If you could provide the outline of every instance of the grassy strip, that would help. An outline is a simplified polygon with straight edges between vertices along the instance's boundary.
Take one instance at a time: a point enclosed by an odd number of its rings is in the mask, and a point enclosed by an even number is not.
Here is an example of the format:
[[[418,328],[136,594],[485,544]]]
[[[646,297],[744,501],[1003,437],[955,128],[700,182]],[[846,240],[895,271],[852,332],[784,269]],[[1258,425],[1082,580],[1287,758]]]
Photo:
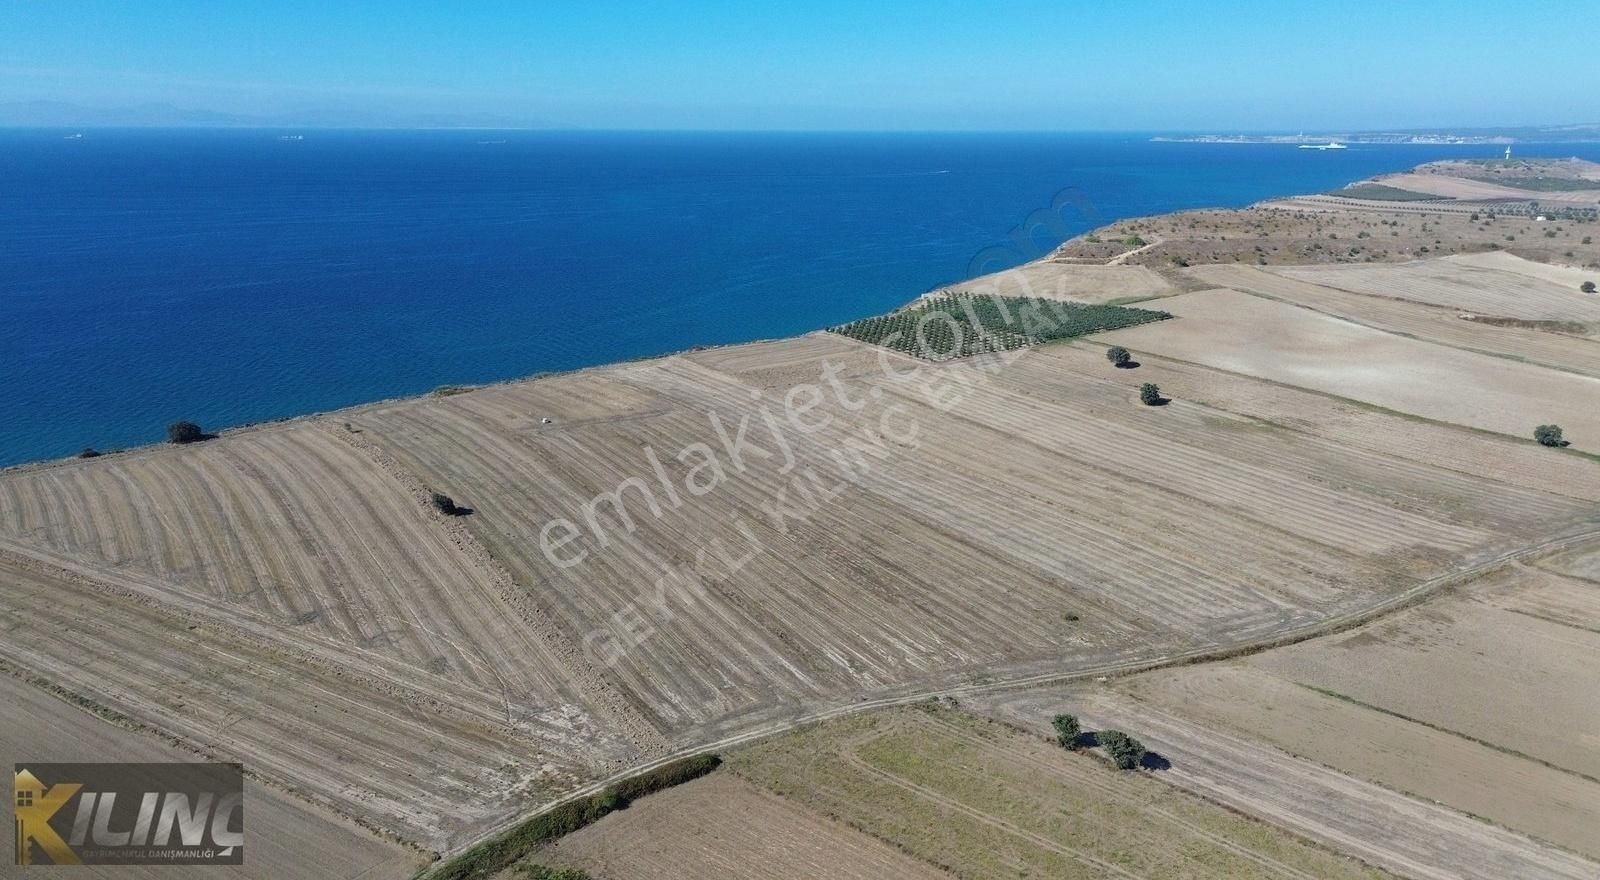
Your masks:
[[[932,296],[900,311],[829,328],[831,332],[928,360],[939,361],[989,352],[1013,350],[1051,340],[1072,338],[1172,317],[1166,312],[1035,298],[982,295],[962,292]]]
[[[1391,717],[1459,738],[1510,756],[1526,760],[1586,781],[1600,784],[1600,778],[1567,768],[1529,754],[1457,731],[1359,700],[1345,694],[1300,682],[1294,682],[1298,686],[1322,695]]]
[[[1334,196],[1355,199],[1405,202],[1415,201],[1450,201],[1450,197],[1415,192],[1383,184],[1369,183],[1361,183],[1327,193]]]
[[[563,803],[526,821],[497,838],[481,843],[461,855],[425,874],[428,880],[481,880],[495,875],[539,847],[591,824],[610,813],[625,808],[634,800],[708,774],[721,764],[720,755],[704,754],[678,760],[621,781],[596,794]]]

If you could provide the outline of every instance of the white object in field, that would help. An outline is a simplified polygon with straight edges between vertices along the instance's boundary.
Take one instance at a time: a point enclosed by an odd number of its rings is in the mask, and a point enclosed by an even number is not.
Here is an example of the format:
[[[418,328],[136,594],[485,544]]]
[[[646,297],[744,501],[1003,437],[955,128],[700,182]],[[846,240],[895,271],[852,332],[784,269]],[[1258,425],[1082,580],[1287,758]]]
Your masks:
[[[1504,155],[1505,160],[1510,160],[1512,157],[1512,149],[1510,145],[1507,145]]]

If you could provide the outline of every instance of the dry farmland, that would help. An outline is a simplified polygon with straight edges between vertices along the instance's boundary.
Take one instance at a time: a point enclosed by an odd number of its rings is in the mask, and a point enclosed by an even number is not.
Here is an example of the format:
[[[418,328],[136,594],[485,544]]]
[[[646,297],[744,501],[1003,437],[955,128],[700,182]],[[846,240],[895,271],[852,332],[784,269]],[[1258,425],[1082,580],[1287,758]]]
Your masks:
[[[246,782],[246,856],[244,865],[223,868],[193,867],[170,870],[139,866],[63,868],[64,876],[103,878],[107,880],[151,880],[178,875],[198,878],[261,878],[315,877],[331,880],[406,880],[426,861],[422,853],[383,838],[248,778]],[[0,767],[26,761],[73,762],[179,762],[202,760],[199,756],[128,728],[115,725],[5,671],[0,671],[0,701],[7,709],[0,717]]]
[[[973,279],[946,289],[968,291],[980,294],[1022,297],[1036,297],[1094,303],[1112,303],[1131,302],[1172,294],[1180,290],[1172,281],[1146,266],[1077,264],[1040,260],[1011,270]]]
[[[1163,758],[1160,780],[1400,875],[1425,880],[1578,880],[1594,876],[1597,862],[1460,810],[1462,801],[1442,804],[1357,775],[1354,767],[1379,764],[1407,779],[1431,778],[1454,792],[1484,792],[1489,786],[1467,775],[1478,770],[1493,775],[1489,784],[1503,787],[1497,813],[1551,818],[1570,830],[1585,816],[1562,817],[1552,810],[1553,802],[1573,795],[1573,787],[1562,780],[1547,791],[1536,787],[1553,779],[1550,774],[1528,776],[1484,750],[1419,727],[1385,726],[1381,717],[1358,718],[1341,714],[1340,702],[1255,672],[1247,665],[1227,663],[1177,669],[1133,678],[1112,686],[1085,685],[979,695],[966,703],[974,709],[1047,736],[1055,713],[1077,714],[1085,730],[1128,730]],[[1359,763],[1334,765],[1323,761],[1334,753],[1365,756]],[[1302,739],[1273,738],[1278,730],[1299,730]],[[1236,725],[1222,718],[1229,709],[1249,723]],[[1308,742],[1319,747],[1300,751]]]
[[[1591,696],[1600,691],[1600,618],[1593,585],[1537,567],[1516,566],[1454,594],[1348,633],[1261,654],[1244,661],[1160,672],[1131,678],[1121,688],[1141,702],[1124,710],[1157,718],[1168,713],[1212,730],[1233,731],[1312,761],[1448,807],[1593,858],[1600,855],[1593,830],[1600,821],[1600,741],[1600,706]],[[1501,876],[1538,876],[1529,868]],[[1594,554],[1593,543],[1569,554]]]
[[[1600,323],[1600,296],[1581,293],[1577,282],[1562,286],[1532,275],[1448,259],[1415,262],[1399,266],[1353,266],[1273,267],[1269,271],[1291,278],[1361,294],[1406,300],[1458,309],[1472,314],[1537,321]]]
[[[652,878],[659,880],[756,880],[827,877],[842,880],[940,880],[951,875],[839,821],[824,817],[724,771],[646,799],[540,851],[533,860],[540,864],[583,868],[595,877]]]
[[[1224,287],[1298,305],[1395,334],[1592,376],[1600,378],[1600,343],[1577,334],[1579,328],[1562,326],[1563,333],[1542,328],[1538,325],[1472,320],[1458,309],[1420,304],[1391,298],[1356,294],[1243,266],[1208,266],[1189,269],[1190,273],[1216,287]]]
[[[1213,290],[1164,299],[1163,308],[1182,319],[1107,333],[1101,338],[1132,349],[1319,391],[1438,421],[1523,437],[1530,436],[1535,425],[1554,423],[1562,425],[1575,448],[1600,451],[1600,411],[1592,403],[1600,397],[1600,379],[1566,373],[1394,335],[1317,312],[1228,290]]]
[[[1175,319],[1063,343],[933,365],[827,333],[631,362],[229,432],[215,440],[0,471],[0,662],[193,752],[243,761],[262,783],[424,848],[454,852],[543,804],[669,754],[735,744],[868,707],[1141,668],[1317,635],[1523,558],[1526,585],[1473,595],[1419,656],[1413,635],[1276,652],[1189,681],[1220,689],[1244,675],[1304,682],[1267,689],[1286,706],[1397,738],[1395,713],[1428,722],[1404,735],[1453,756],[1480,739],[1530,756],[1520,772],[1569,787],[1600,773],[1589,741],[1554,730],[1515,736],[1444,679],[1462,668],[1492,680],[1494,665],[1472,653],[1502,633],[1540,673],[1593,683],[1561,653],[1591,634],[1596,556],[1567,544],[1594,529],[1600,493],[1600,342],[1534,321],[1589,322],[1593,301],[1569,289],[1572,269],[1527,266],[1509,257],[1269,272],[1235,265],[1180,272],[1169,256],[1239,242],[1200,219],[1242,224],[1265,251],[1314,220],[1297,211],[1250,210],[1166,217],[1154,244],[1113,266],[1042,263],[980,281],[1086,302],[1156,295]],[[790,739],[824,748],[837,790],[801,787],[791,745],[773,745],[739,771],[770,793],[708,781],[604,822],[559,848],[575,863],[645,873],[668,852],[632,844],[704,817],[799,874],[825,850],[849,851],[857,873],[914,876],[928,864],[995,866],[976,853],[991,844],[1005,864],[1091,874],[1127,855],[1158,876],[1337,876],[1360,869],[1134,776],[1109,786],[1097,765],[950,714],[903,711]],[[1369,798],[1350,778],[1292,764],[1263,744],[1248,753],[1323,790],[1283,823],[1406,872],[1446,851],[1567,877],[1567,857],[1481,831],[1482,822],[1390,792],[1344,826],[1336,821],[1341,797]],[[1067,818],[1025,814],[1069,782],[1189,845],[1113,853]],[[1525,784],[1496,821],[1571,847],[1587,812],[1542,813]],[[1420,756],[1395,782],[1477,815],[1497,816],[1483,789],[1445,786]],[[1506,704],[1589,730],[1597,719],[1535,682]],[[1368,830],[1403,814],[1436,829],[1416,847],[1368,842]],[[1016,803],[979,802],[962,760],[1019,782]],[[880,806],[909,821],[966,822],[961,844],[912,839]],[[708,876],[734,869],[714,847],[688,838],[670,855]],[[1253,796],[1283,801],[1261,778],[1227,787],[1193,787],[1243,810]],[[916,866],[821,817],[832,812],[917,852]],[[1395,229],[1389,216],[1341,210],[1339,232]],[[1574,449],[1546,449],[1528,439],[1535,424],[1562,424]],[[1417,670],[1414,691],[1376,673],[1386,663]],[[1351,763],[1350,772],[1390,784],[1395,766]],[[959,790],[941,791],[916,758],[948,769]],[[1118,342],[1143,363],[1118,369],[1103,354]],[[1159,383],[1166,405],[1141,405],[1140,383]],[[810,829],[801,837],[766,839],[762,824]],[[454,517],[430,505],[433,491],[468,509]],[[1489,779],[1518,757],[1490,748]],[[1219,759],[1173,725],[1173,742]],[[1217,718],[1254,730],[1239,708]],[[1413,627],[1430,604],[1393,619]],[[1300,251],[1275,261],[1325,263]]]
[[[1380,878],[1386,874],[1170,787],[1145,772],[1118,772],[1097,755],[1068,753],[1049,740],[959,712],[927,705],[833,722],[752,747],[730,758],[732,772],[813,812],[831,815],[959,877],[1144,878]]]

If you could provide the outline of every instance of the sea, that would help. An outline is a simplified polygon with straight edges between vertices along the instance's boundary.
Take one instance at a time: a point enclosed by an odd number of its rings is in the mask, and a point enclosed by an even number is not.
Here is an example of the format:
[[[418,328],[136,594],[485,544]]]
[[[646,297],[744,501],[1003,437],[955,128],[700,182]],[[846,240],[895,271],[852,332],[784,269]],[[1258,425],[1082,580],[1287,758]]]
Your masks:
[[[1117,219],[1190,208],[1242,206],[1270,196],[1325,191],[1352,180],[1441,158],[1497,156],[1495,146],[1353,145],[1343,151],[1312,151],[1277,145],[1155,142],[1149,134],[963,134],[538,132],[514,131],[25,130],[0,130],[0,466],[160,441],[169,422],[187,418],[211,431],[430,391],[714,345],[797,334],[884,312],[933,287],[1038,258],[1066,237]],[[1518,145],[1517,154],[1600,158],[1600,146]]]

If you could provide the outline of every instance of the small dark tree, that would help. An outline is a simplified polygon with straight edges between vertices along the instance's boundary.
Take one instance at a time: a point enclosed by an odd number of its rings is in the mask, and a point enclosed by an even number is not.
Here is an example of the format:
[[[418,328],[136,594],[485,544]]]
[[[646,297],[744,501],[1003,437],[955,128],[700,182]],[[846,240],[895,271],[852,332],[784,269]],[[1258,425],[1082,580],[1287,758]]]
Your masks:
[[[1158,385],[1151,383],[1143,383],[1140,388],[1140,401],[1146,405],[1153,406],[1159,404],[1163,400]]]
[[[1131,360],[1131,353],[1126,349],[1119,346],[1112,346],[1106,350],[1106,356],[1109,362],[1118,367],[1125,367]]]
[[[457,516],[463,514],[463,509],[458,506],[449,496],[434,491],[431,495],[431,502],[436,509],[447,516]]]
[[[186,444],[196,442],[205,438],[205,434],[198,424],[188,421],[178,421],[169,425],[167,431],[169,442],[176,444]]]
[[[1052,724],[1056,732],[1058,744],[1067,749],[1075,749],[1078,738],[1081,732],[1080,722],[1075,716],[1068,714],[1059,714],[1054,717]]]
[[[1140,765],[1145,755],[1146,751],[1142,744],[1135,738],[1123,732],[1115,730],[1108,730],[1097,733],[1097,739],[1117,767],[1124,770],[1132,769]]]
[[[90,458],[99,457],[102,453],[91,447],[87,447],[78,454],[78,458]]]
[[[1596,283],[1593,281],[1584,281],[1580,286],[1581,292],[1591,294],[1596,292]]]
[[[1563,432],[1559,425],[1540,425],[1534,429],[1534,438],[1542,445],[1548,447],[1560,447],[1568,444],[1563,438]]]

